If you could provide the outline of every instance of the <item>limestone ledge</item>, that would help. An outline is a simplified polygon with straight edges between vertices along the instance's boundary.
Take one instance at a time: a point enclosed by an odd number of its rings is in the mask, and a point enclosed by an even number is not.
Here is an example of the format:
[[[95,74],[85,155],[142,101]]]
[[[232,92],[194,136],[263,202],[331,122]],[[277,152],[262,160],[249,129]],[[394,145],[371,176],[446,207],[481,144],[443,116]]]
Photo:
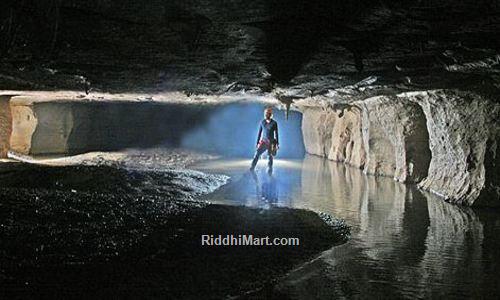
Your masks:
[[[303,133],[306,152],[351,165],[363,169],[365,173],[393,177],[396,181],[417,183],[419,187],[444,197],[447,201],[470,206],[500,206],[500,179],[498,173],[500,159],[497,153],[500,128],[500,105],[474,94],[449,90],[434,90],[375,97],[349,103],[339,103],[323,101],[314,106],[311,101],[304,101],[307,105],[296,104],[296,108],[303,112]]]

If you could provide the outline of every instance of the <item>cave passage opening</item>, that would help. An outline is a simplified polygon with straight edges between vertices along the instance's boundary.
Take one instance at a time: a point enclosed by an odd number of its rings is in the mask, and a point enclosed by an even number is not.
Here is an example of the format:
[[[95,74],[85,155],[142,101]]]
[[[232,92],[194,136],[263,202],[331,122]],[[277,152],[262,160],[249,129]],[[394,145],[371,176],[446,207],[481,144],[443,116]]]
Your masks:
[[[221,104],[152,103],[114,102],[90,103],[77,103],[69,101],[64,102],[38,103],[32,106],[12,106],[13,127],[10,139],[10,148],[13,152],[39,157],[50,156],[73,155],[96,151],[120,151],[130,149],[172,148],[189,150],[226,157],[251,158],[254,152],[259,123],[263,117],[264,103],[250,102],[236,102]],[[279,123],[280,147],[279,158],[295,159],[303,158],[305,154],[304,142],[302,135],[302,114],[295,111],[290,112],[287,120],[284,110],[275,109],[273,118]]]
[[[212,111],[202,124],[188,131],[182,138],[179,146],[183,148],[207,151],[213,153],[228,157],[251,157],[254,153],[257,140],[258,126],[259,122],[263,119],[263,111],[266,106],[262,104],[254,103],[236,103],[228,105],[220,106]],[[302,114],[295,111],[290,111],[287,119],[284,110],[279,109],[275,109],[272,118],[278,122],[280,144],[279,157],[283,158],[294,159],[303,158],[305,154],[305,150],[301,127],[302,123]]]

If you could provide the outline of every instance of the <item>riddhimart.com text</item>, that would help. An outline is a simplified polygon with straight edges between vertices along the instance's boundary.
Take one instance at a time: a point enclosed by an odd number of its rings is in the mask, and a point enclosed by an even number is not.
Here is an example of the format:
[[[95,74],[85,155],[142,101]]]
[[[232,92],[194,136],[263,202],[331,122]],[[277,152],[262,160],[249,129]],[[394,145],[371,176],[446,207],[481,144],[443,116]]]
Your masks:
[[[267,236],[261,237],[255,236],[251,234],[240,234],[236,235],[230,234],[224,235],[220,235],[203,234],[201,237],[201,245],[204,246],[300,246],[300,239],[296,237],[271,237]]]

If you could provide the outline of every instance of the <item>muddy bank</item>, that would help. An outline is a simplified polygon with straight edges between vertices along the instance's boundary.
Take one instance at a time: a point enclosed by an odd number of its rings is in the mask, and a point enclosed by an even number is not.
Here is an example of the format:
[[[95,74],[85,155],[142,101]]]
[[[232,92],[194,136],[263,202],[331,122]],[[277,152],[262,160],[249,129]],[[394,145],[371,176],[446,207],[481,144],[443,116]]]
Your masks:
[[[129,170],[110,166],[84,166],[46,167],[17,164],[0,170],[0,284],[2,288],[1,296],[7,298],[71,297],[194,298],[210,294],[215,297],[246,295],[261,295],[270,289],[275,281],[286,272],[346,239],[347,228],[328,225],[324,217],[310,211],[286,208],[256,209],[208,204],[197,200],[197,196],[211,191],[225,182],[225,177],[193,171],[172,170],[160,171]],[[232,233],[276,237],[299,237],[301,246],[267,246],[213,247],[201,246],[201,234],[223,235]]]

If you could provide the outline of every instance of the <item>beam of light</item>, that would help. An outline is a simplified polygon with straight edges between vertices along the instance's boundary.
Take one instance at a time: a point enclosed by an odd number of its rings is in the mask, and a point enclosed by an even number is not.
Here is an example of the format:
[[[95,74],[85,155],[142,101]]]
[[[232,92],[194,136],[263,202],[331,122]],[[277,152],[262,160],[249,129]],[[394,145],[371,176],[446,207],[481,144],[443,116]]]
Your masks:
[[[236,159],[223,159],[211,160],[207,161],[194,165],[195,169],[206,170],[217,170],[240,171],[246,171],[250,166],[251,158],[240,158]],[[273,164],[275,169],[276,168],[299,170],[302,168],[302,160],[298,159],[281,159],[275,158]],[[262,157],[257,165],[257,169],[261,169],[267,167],[267,158]]]
[[[263,110],[265,106],[261,104],[249,103],[238,103],[219,107],[208,116],[206,122],[184,134],[180,146],[184,148],[198,150],[207,151],[224,156],[233,158],[244,157],[252,158],[254,154],[258,129],[259,125],[263,118]],[[273,118],[278,122],[279,131],[280,149],[278,152],[278,158],[302,158],[305,153],[301,128],[302,120],[302,114],[294,111],[290,112],[288,120],[286,120],[285,111],[275,109]]]
[[[302,159],[289,159],[277,158],[274,162],[274,171],[272,175],[267,174],[267,160],[263,159],[258,164],[255,172],[250,172],[249,168],[251,161],[250,159],[235,158],[226,158],[215,160],[205,161],[192,166],[194,169],[208,173],[222,173],[230,176],[231,178],[228,184],[222,187],[209,196],[209,201],[213,203],[217,203],[255,207],[263,209],[270,209],[277,206],[291,206],[292,198],[289,196],[295,191],[296,187],[300,185],[303,161]]]

